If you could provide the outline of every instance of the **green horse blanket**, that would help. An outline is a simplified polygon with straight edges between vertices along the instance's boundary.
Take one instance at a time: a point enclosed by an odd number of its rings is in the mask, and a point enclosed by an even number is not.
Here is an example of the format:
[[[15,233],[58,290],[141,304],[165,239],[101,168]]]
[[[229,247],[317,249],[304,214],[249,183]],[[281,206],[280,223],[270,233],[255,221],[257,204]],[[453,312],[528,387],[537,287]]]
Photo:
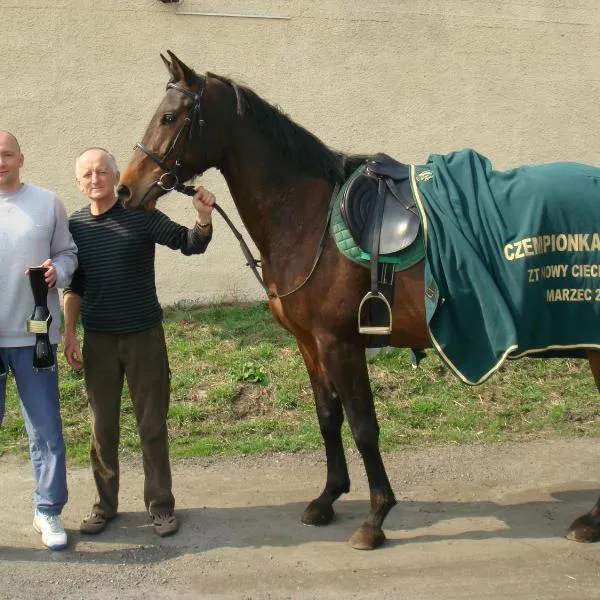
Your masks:
[[[584,348],[600,348],[600,169],[579,163],[561,163],[521,167],[505,171],[495,171],[488,159],[471,149],[444,155],[431,155],[425,165],[411,167],[412,189],[421,214],[426,252],[425,273],[425,305],[429,331],[434,347],[442,359],[463,382],[475,385],[483,382],[497,370],[506,358],[519,358],[526,355],[580,357]]]

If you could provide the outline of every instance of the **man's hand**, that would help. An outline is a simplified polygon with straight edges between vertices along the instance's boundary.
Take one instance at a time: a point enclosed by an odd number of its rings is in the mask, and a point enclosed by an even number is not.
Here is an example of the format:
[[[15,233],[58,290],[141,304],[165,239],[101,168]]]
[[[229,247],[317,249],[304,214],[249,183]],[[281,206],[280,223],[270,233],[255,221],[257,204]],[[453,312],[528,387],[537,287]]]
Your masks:
[[[55,267],[53,264],[51,259],[48,259],[38,266],[41,267],[45,267],[46,271],[44,275],[45,281],[49,289],[56,285],[57,277],[57,272]],[[25,272],[25,276],[29,275],[29,268]]]
[[[48,259],[40,266],[48,268],[47,269],[44,276],[47,285],[50,289],[56,285],[57,277],[57,272],[55,267],[53,264],[51,259]]]
[[[64,355],[70,366],[78,370],[82,369],[83,362],[79,339],[75,336],[65,336],[64,341]]]
[[[192,200],[193,205],[198,214],[196,220],[201,225],[206,225],[211,223],[211,214],[217,199],[212,193],[200,185]]]

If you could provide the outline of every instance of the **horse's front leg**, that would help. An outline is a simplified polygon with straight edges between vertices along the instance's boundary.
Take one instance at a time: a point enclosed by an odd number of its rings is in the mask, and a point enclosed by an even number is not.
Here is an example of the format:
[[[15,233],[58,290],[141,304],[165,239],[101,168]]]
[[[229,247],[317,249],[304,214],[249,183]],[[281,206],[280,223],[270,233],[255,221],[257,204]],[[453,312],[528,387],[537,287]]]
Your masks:
[[[390,509],[397,503],[385,469],[379,448],[379,429],[369,379],[364,349],[356,344],[335,338],[319,340],[319,358],[341,401],[348,420],[353,437],[363,460],[369,484],[371,509],[367,519],[351,537],[350,545],[357,549],[372,549],[381,545],[385,540],[382,525]]]
[[[325,486],[320,496],[309,503],[300,520],[307,525],[325,525],[331,522],[334,516],[333,504],[341,494],[349,492],[350,482],[347,465],[342,442],[341,429],[344,420],[342,405],[329,379],[316,358],[317,352],[315,344],[303,343],[299,341],[298,345],[304,358],[314,394],[317,415],[321,432],[324,442],[327,464],[327,476]]]

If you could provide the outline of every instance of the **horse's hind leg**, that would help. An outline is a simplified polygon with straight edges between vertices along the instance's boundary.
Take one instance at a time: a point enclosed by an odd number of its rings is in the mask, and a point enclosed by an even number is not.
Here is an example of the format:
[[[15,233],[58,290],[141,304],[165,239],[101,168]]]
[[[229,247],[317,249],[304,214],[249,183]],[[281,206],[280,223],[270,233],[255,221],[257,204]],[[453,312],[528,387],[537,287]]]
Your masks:
[[[325,525],[331,522],[334,516],[333,504],[341,494],[349,492],[350,482],[347,465],[342,442],[341,429],[344,420],[342,405],[329,378],[316,358],[317,354],[316,344],[307,345],[299,342],[299,347],[304,358],[311,382],[315,399],[315,405],[321,433],[324,441],[327,463],[327,477],[325,486],[321,494],[308,505],[301,518],[302,522],[308,525]]]
[[[600,540],[600,497],[591,510],[587,513],[579,517],[570,525],[567,537],[571,540],[581,542],[594,542]],[[600,351],[592,350],[588,350],[587,355],[597,389],[600,391]]]
[[[355,344],[336,339],[326,339],[320,338],[318,342],[319,351],[318,356],[343,405],[355,441],[363,460],[369,484],[371,509],[367,519],[350,539],[350,544],[357,549],[372,549],[381,545],[386,540],[382,528],[383,522],[389,511],[396,503],[385,469],[379,448],[379,430],[369,380],[364,350]]]

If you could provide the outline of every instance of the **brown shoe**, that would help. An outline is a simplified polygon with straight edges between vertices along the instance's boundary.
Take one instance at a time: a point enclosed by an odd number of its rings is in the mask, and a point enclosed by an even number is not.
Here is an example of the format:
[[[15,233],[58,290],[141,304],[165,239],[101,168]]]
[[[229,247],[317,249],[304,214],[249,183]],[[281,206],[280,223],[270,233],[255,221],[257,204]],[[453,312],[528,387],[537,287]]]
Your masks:
[[[174,514],[170,513],[166,513],[164,514],[152,514],[151,517],[155,533],[162,537],[174,534],[178,531],[179,525],[178,521]]]
[[[112,517],[108,518],[102,515],[92,512],[88,517],[84,518],[80,525],[80,532],[87,534],[95,534],[99,533],[104,530],[108,522]]]

